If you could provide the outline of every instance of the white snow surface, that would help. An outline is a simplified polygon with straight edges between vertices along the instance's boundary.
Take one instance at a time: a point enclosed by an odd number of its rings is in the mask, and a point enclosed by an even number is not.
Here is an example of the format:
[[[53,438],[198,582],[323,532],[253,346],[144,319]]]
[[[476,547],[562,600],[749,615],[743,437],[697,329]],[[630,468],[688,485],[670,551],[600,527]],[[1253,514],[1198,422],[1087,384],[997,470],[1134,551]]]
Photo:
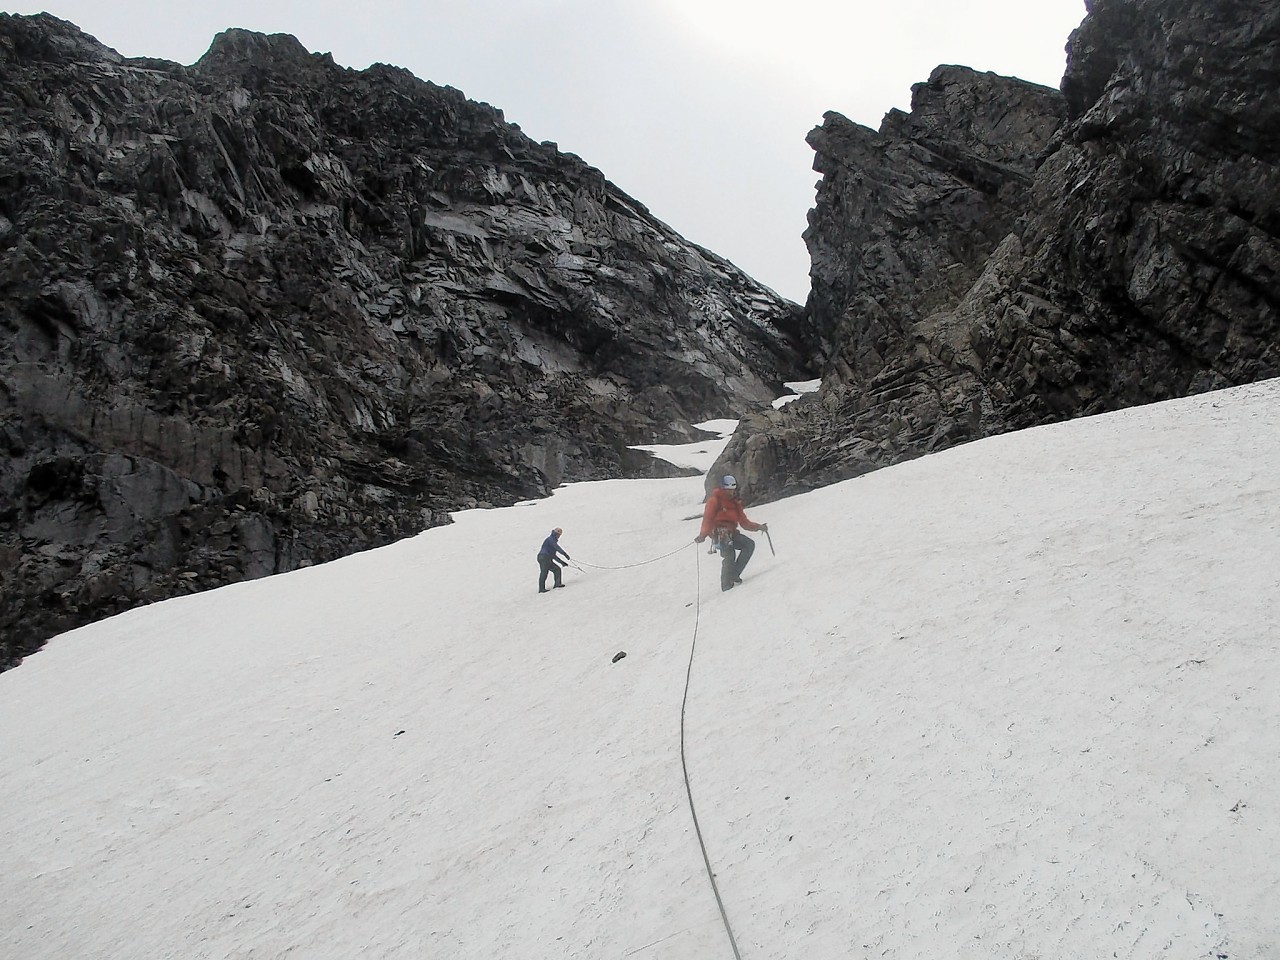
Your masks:
[[[715,462],[723,451],[737,427],[739,421],[734,419],[716,419],[694,425],[699,429],[718,436],[698,442],[686,444],[667,444],[637,445],[631,448],[646,451],[658,458],[672,463],[677,466],[701,470],[705,473]]]
[[[775,399],[772,403],[773,409],[778,409],[800,398],[801,395],[817,391],[822,383],[820,379],[805,381],[787,382],[783,385],[793,392]]]
[[[531,505],[458,514],[454,524],[326,565],[149,606],[60,636],[0,680],[0,955],[7,960],[145,958],[538,958],[706,960],[734,955],[701,855],[682,773],[681,724],[691,795],[733,936],[744,960],[855,958],[1274,958],[1280,955],[1280,381],[979,441],[747,512],[770,526],[776,557],[761,534],[742,587],[721,594],[716,559],[693,544],[702,479],[577,483]],[[537,595],[535,551],[552,525],[582,570],[566,571],[567,588]]]

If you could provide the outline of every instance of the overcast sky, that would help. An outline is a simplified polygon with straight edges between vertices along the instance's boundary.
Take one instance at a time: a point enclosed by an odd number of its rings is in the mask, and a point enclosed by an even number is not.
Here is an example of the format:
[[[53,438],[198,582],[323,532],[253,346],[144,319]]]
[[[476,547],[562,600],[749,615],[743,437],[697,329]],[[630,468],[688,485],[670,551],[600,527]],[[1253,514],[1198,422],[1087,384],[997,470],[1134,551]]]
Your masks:
[[[535,140],[551,140],[581,156],[687,238],[719,253],[783,295],[802,302],[808,292],[808,256],[801,237],[817,179],[805,137],[828,109],[875,128],[889,108],[909,108],[910,89],[941,63],[961,64],[1057,87],[1065,66],[1065,41],[1084,16],[1084,0],[893,0],[370,0],[193,0],[176,6],[169,0],[52,0],[5,4],[6,13],[49,12],[72,22],[125,56],[152,56],[190,65],[206,51],[215,33],[232,26],[294,35],[312,52],[330,52],[338,63],[357,69],[385,61],[500,108]]]

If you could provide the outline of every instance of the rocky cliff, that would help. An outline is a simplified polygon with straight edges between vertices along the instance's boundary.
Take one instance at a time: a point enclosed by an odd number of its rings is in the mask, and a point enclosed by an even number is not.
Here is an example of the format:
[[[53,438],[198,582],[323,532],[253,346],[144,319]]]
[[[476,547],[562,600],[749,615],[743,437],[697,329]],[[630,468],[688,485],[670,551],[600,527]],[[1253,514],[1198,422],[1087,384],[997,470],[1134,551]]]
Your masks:
[[[672,231],[580,159],[526,137],[497,110],[387,65],[349,71],[287,37],[228,31],[192,66],[122,57],[62,20],[0,14],[0,664],[10,665],[53,633],[145,602],[333,558],[445,522],[450,509],[542,495],[561,482],[655,470],[626,445],[687,437],[688,425],[776,395],[781,380],[803,373],[794,344],[799,309]]]
[[[911,115],[890,114],[876,133],[831,114],[810,137],[823,178],[806,237],[813,259],[813,290],[806,308],[820,339],[809,344],[826,371],[820,393],[744,423],[721,459],[760,497],[795,492],[977,437],[1264,378],[1280,373],[1280,7],[1257,0],[1212,5],[1180,0],[1091,0],[1083,25],[1071,36],[1061,93],[955,68],[941,68],[914,92]]]

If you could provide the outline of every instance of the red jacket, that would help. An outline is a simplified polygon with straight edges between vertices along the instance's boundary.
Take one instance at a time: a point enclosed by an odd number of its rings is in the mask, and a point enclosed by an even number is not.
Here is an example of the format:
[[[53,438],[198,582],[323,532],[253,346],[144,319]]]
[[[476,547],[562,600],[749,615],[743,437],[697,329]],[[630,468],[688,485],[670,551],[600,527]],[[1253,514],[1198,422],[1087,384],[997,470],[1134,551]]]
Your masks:
[[[707,499],[699,537],[707,537],[716,527],[723,527],[732,532],[739,524],[749,531],[759,530],[761,526],[748,519],[741,502],[736,495],[724,488],[718,486]]]

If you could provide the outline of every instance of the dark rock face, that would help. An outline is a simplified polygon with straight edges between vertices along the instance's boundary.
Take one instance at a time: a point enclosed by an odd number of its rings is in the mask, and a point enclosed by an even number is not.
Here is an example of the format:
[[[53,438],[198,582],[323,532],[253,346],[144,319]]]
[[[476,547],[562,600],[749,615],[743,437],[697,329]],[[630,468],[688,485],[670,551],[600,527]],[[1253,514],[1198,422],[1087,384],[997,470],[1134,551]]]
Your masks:
[[[1276,5],[1257,2],[1204,5],[1176,0],[1097,2],[1071,41],[1063,89],[1072,119],[1062,143],[1042,165],[1036,184],[1036,214],[989,272],[1008,278],[1001,292],[975,290],[963,307],[996,416],[1011,428],[1254,381],[1280,372],[1280,16]],[[1045,306],[1020,294],[1046,290]]]
[[[1280,8],[1261,2],[1203,4],[1182,0],[1095,0],[1071,41],[1059,108],[1047,94],[1030,100],[1050,108],[1038,121],[1025,115],[999,130],[990,119],[1023,112],[1028,96],[943,69],[926,86],[949,74],[988,106],[974,115],[930,108],[917,96],[908,122],[890,115],[877,141],[829,119],[813,138],[824,179],[809,234],[815,285],[807,308],[820,331],[827,373],[821,393],[745,423],[722,461],[754,485],[757,496],[793,492],[977,437],[1265,378],[1280,373],[1280,229]],[[918,196],[923,179],[917,157],[937,139],[956,141],[967,162],[982,157],[994,162],[984,190],[971,169],[961,175],[992,201],[987,217],[943,202],[912,206],[900,198]],[[1045,146],[1046,123],[1065,109],[1065,122]],[[885,162],[869,163],[867,142],[878,145]]]
[[[812,259],[810,310],[830,371],[850,381],[880,367],[926,317],[954,307],[980,273],[988,257],[1025,209],[1036,162],[1064,117],[1065,107],[1057,92],[1020,81],[958,67],[938,67],[928,81],[912,88],[912,113],[888,113],[878,133],[830,112],[808,138],[816,152],[815,167],[823,176],[806,236]]]
[[[831,112],[809,138],[822,179],[806,236],[812,259],[812,289],[807,308],[815,342],[809,341],[824,368],[824,388],[816,395],[744,421],[713,474],[728,471],[739,475],[746,496],[759,498],[823,485],[892,461],[906,449],[921,452],[961,439],[972,415],[965,370],[954,370],[948,316],[981,274],[989,257],[1027,208],[1037,161],[1065,117],[1065,104],[1059,92],[1018,80],[947,65],[913,88],[911,113],[890,112],[878,133]]]
[[[0,15],[0,566],[0,663],[10,665],[54,633],[144,602],[327,560],[446,522],[448,510],[545,494],[560,482],[662,470],[626,445],[688,436],[688,424],[776,395],[780,381],[802,372],[794,340],[799,309],[673,232],[580,159],[526,138],[495,109],[386,65],[353,72],[304,50],[294,38],[229,31],[193,66],[125,58],[55,18]]]

